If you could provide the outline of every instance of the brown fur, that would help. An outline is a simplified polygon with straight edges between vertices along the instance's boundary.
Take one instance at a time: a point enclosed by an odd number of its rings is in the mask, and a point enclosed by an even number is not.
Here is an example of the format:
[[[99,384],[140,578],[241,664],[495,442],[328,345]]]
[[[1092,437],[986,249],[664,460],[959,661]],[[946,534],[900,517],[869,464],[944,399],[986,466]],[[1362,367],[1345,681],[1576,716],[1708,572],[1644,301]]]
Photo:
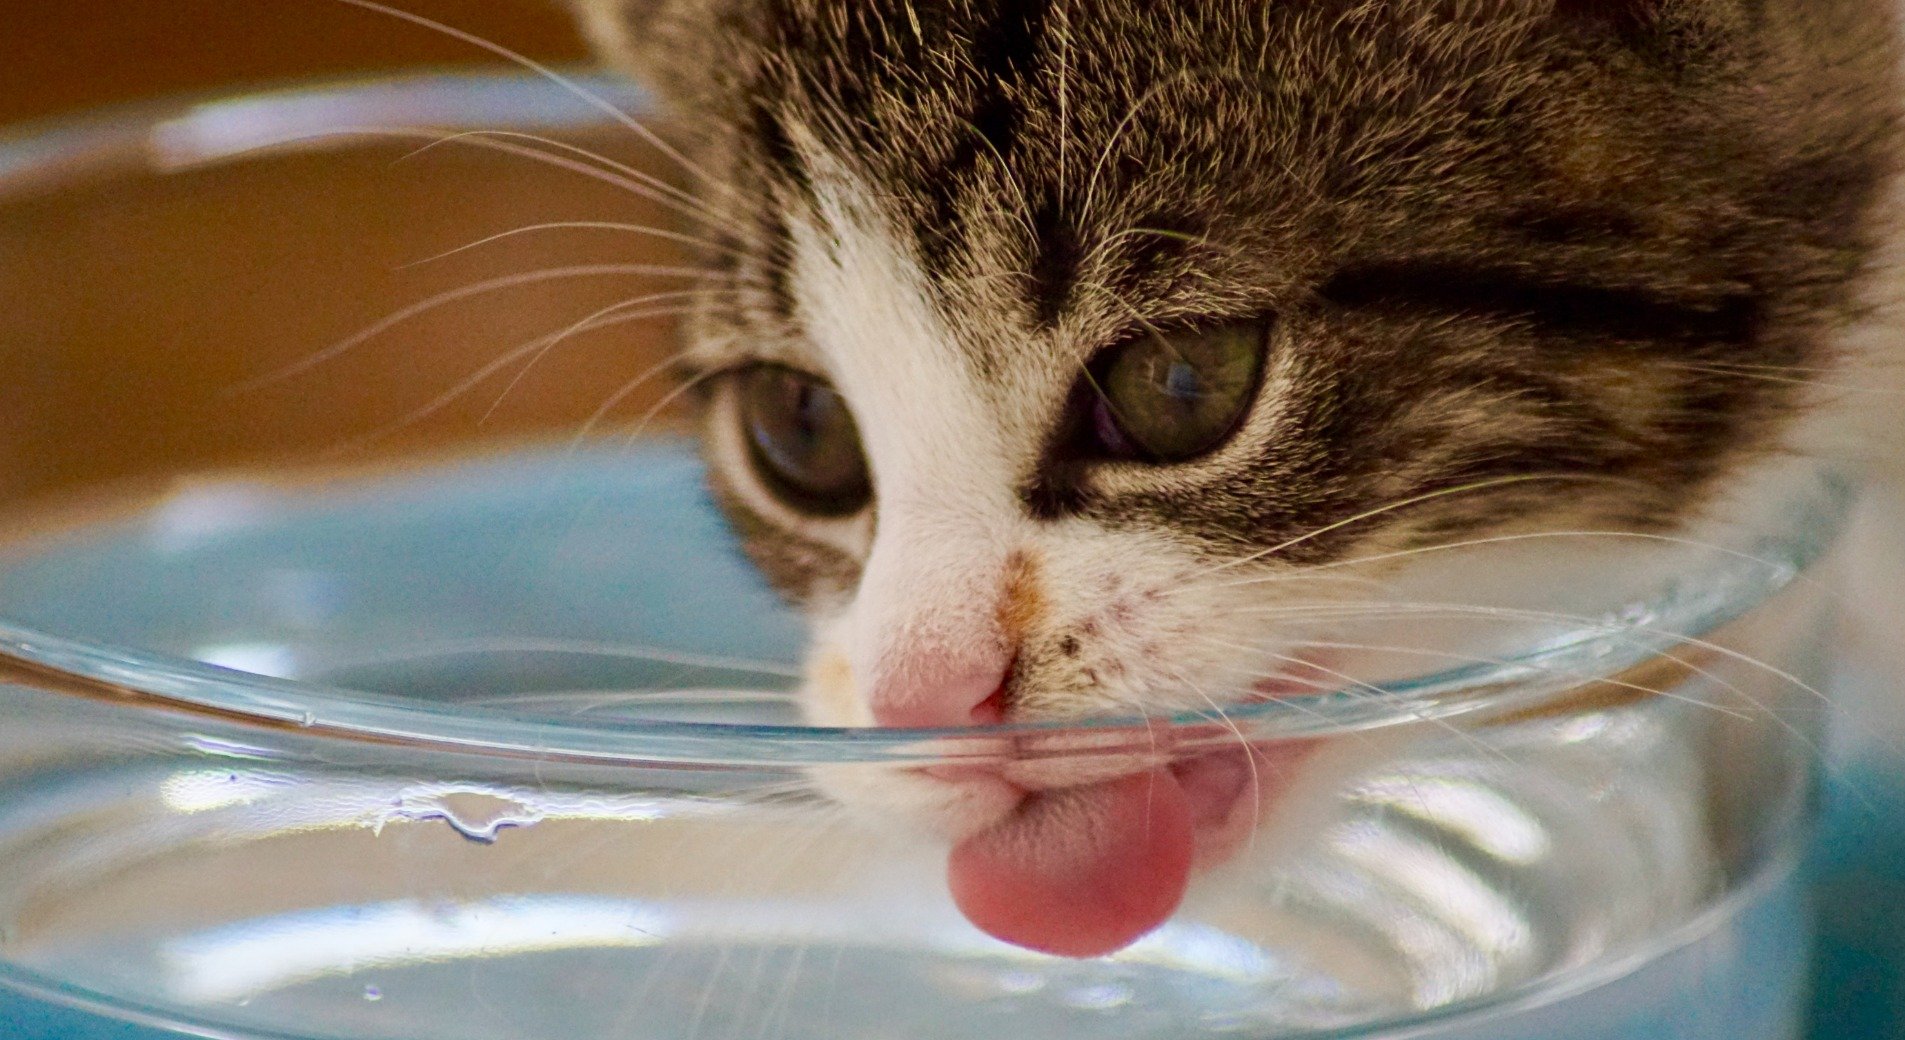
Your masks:
[[[1894,167],[1895,38],[1891,0],[1226,0],[1189,3],[1112,0],[585,0],[599,37],[621,63],[659,83],[696,131],[696,157],[724,183],[703,196],[746,229],[731,276],[762,281],[743,306],[704,311],[692,334],[723,364],[733,344],[799,343],[802,318],[784,290],[788,213],[812,214],[804,141],[815,141],[903,213],[913,248],[971,364],[1011,400],[1032,367],[1071,372],[1140,325],[1275,316],[1270,378],[1285,420],[1247,464],[1186,466],[1143,488],[1107,492],[1055,432],[1020,474],[1028,516],[1121,526],[1170,525],[1220,557],[1279,544],[1395,502],[1475,486],[1292,546],[1285,561],[1320,562],[1371,544],[1429,543],[1480,529],[1585,521],[1654,529],[1685,521],[1729,473],[1784,447],[1803,392],[1769,373],[1805,373],[1837,363],[1835,334],[1858,318],[1858,285],[1882,231],[1875,214]],[[735,506],[751,548],[786,589],[850,588],[855,559]],[[1052,329],[1077,353],[1028,361]],[[1032,419],[1062,429],[1058,410]]]

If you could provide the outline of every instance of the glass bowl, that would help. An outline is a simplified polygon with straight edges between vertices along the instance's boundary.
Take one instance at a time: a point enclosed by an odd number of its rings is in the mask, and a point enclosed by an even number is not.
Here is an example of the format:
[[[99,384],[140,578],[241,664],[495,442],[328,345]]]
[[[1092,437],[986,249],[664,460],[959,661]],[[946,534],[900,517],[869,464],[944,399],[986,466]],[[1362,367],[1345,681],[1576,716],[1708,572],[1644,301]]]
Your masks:
[[[16,451],[0,469],[13,515],[0,556],[0,1018],[10,1036],[306,1038],[1173,1038],[1797,1038],[1808,933],[1796,867],[1810,826],[1824,598],[1805,572],[1830,545],[1849,496],[1835,475],[1795,465],[1758,498],[1764,507],[1699,543],[1634,538],[1622,566],[1459,604],[1423,600],[1415,637],[1447,652],[1230,713],[962,731],[840,730],[802,726],[794,706],[802,628],[739,559],[657,389],[618,390],[666,356],[665,327],[588,325],[637,282],[667,286],[668,239],[605,226],[657,222],[659,206],[598,177],[629,178],[567,145],[660,173],[662,161],[563,86],[510,76],[457,76],[317,87],[113,115],[0,141],[0,240],[35,263],[0,265],[0,330],[23,361]],[[1110,771],[1160,752],[1187,762],[1246,752],[1277,821],[1197,882],[1174,917],[1120,953],[1085,960],[1045,956],[988,938],[962,918],[946,891],[946,845],[814,795],[817,771],[885,774],[1015,757]],[[408,263],[526,224],[566,225],[500,237],[432,264]],[[589,79],[581,88],[639,106],[628,89]],[[1532,538],[1497,549],[1567,554]],[[573,273],[503,283],[536,265]]]

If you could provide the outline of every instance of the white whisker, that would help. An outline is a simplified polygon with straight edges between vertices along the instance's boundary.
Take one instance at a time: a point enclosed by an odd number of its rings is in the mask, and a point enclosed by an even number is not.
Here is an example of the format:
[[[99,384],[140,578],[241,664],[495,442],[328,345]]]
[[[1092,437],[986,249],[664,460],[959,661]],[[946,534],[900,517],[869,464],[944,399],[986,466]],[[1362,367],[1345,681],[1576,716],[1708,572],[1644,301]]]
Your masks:
[[[556,230],[607,230],[638,234],[705,249],[725,255],[737,257],[744,255],[740,250],[691,235],[639,224],[601,221],[556,221],[528,225],[499,232],[435,254],[399,265],[396,270],[405,270],[437,262],[489,244],[531,233]]]
[[[718,293],[689,290],[656,294],[612,305],[604,308],[550,337],[545,337],[534,354],[505,386],[479,420],[480,425],[488,422],[511,391],[515,389],[534,365],[572,335],[630,323],[680,315],[700,306],[711,296]],[[687,297],[690,302],[664,307],[647,307],[642,305],[665,299]],[[691,352],[691,348],[682,348],[668,356],[661,364],[672,364]],[[639,308],[624,313],[623,308]]]
[[[249,393],[303,373],[339,357],[404,322],[445,305],[480,295],[548,281],[613,276],[641,276],[663,278],[701,279],[716,276],[719,272],[698,268],[651,264],[589,264],[545,269],[492,278],[439,293],[400,309],[322,350],[271,372],[239,384],[227,392],[234,394]]]
[[[1856,386],[1797,377],[1783,376],[1714,364],[1699,364],[1659,362],[1663,367],[1687,371],[1749,379],[1766,382],[1827,390],[1841,393],[1895,397],[1900,396],[1900,392],[1886,387]]]
[[[628,164],[609,159],[589,149],[558,139],[523,131],[499,129],[475,129],[444,134],[399,158],[398,163],[415,158],[445,144],[468,143],[495,138],[524,140],[589,160],[586,164],[526,147],[520,150],[543,158],[559,168],[579,172],[588,171],[612,173],[605,180],[690,219],[719,227],[743,238],[749,237],[749,230],[733,218],[716,210],[701,199],[660,178]],[[507,147],[495,150],[511,151]]]
[[[335,0],[340,3],[383,14],[437,32],[486,51],[541,76],[636,134],[643,141],[712,188],[734,194],[734,189],[699,166],[622,109],[567,77],[516,51],[445,23],[370,0]]]
[[[562,330],[513,347],[468,375],[434,398],[397,420],[343,444],[338,450],[349,451],[360,449],[443,410],[509,366],[531,355],[478,420],[479,426],[490,420],[510,390],[518,385],[530,367],[572,335],[640,321],[672,316],[683,311],[683,306],[657,307],[606,316],[629,304],[624,303],[601,311]],[[671,362],[687,352],[678,351],[669,357]]]
[[[1627,623],[1613,618],[1526,609],[1439,602],[1408,602],[1370,605],[1358,612],[1352,607],[1350,613],[1336,612],[1339,617],[1478,617],[1536,622],[1563,622],[1588,626],[1604,634],[1613,635],[1635,633],[1653,636],[1709,651],[1761,670],[1791,684],[1828,707],[1832,706],[1829,697],[1797,676],[1776,666],[1718,643],[1662,628]],[[1329,609],[1327,604],[1320,613],[1330,613]],[[1260,612],[1245,610],[1254,615]],[[1311,616],[1306,612],[1297,616]]]
[[[1596,482],[1624,482],[1617,478],[1583,474],[1537,474],[1511,475],[1421,494],[1350,516],[1254,553],[1217,564],[1194,577],[1199,577],[1256,561],[1285,551],[1293,547],[1338,529],[1374,518],[1399,509],[1445,497],[1517,484],[1550,480]]]
[[[701,208],[691,207],[639,181],[578,161],[507,141],[489,139],[495,136],[510,136],[549,142],[561,147],[563,143],[534,135],[510,131],[468,132],[454,132],[436,128],[416,126],[339,125],[321,130],[287,135],[220,153],[225,157],[289,149],[314,141],[325,141],[342,137],[380,137],[437,142],[453,141],[459,145],[527,159],[611,186],[667,208],[691,220],[704,223],[715,223],[709,212]]]
[[[1298,657],[1270,651],[1261,647],[1254,647],[1208,638],[1210,644],[1258,655],[1340,679],[1350,686],[1382,701],[1393,700],[1395,696],[1391,692],[1338,670],[1326,667]],[[1418,709],[1406,708],[1408,716],[1444,730],[1481,750],[1506,760],[1506,754],[1450,722],[1422,712]]]
[[[1253,820],[1260,820],[1263,813],[1262,780],[1254,748],[1242,729],[1207,691],[1176,669],[1169,669],[1171,675],[1194,692],[1210,706],[1217,719],[1235,734],[1249,767],[1252,787]],[[1255,829],[1253,825],[1247,844],[1246,849],[1254,849]]]
[[[451,133],[415,149],[397,161],[406,161],[426,153],[444,144],[454,143],[467,138],[488,137],[522,139],[574,155],[643,184],[688,206],[713,214],[704,200],[646,171],[603,155],[593,150],[571,142],[525,131],[493,128],[479,128]]]
[[[1384,562],[1432,553],[1464,548],[1562,538],[1598,538],[1645,541],[1707,550],[1761,565],[1776,573],[1790,569],[1790,565],[1713,543],[1667,535],[1610,529],[1604,530],[1542,531],[1468,539],[1308,565],[1286,574],[1278,574],[1200,587],[1208,589],[1223,589],[1277,581],[1321,571]],[[1796,574],[1795,580],[1818,585],[1815,580],[1804,574]]]
[[[675,357],[650,367],[617,388],[585,421],[571,442],[571,451],[578,450],[599,423],[618,405],[653,378],[667,371],[676,361]],[[689,389],[720,371],[710,370],[688,380],[663,397],[643,419],[643,424]],[[628,439],[632,441],[635,435],[631,434]]]
[[[1467,663],[1514,668],[1528,668],[1556,677],[1586,684],[1605,684],[1647,695],[1671,699],[1747,721],[1753,720],[1755,716],[1746,712],[1683,694],[1577,670],[1564,670],[1529,662],[1504,659],[1401,644],[1376,644],[1336,641],[1305,640],[1303,645],[1307,647],[1401,653]],[[1771,716],[1771,711],[1733,686],[1733,691],[1762,712]],[[1682,659],[1662,654],[1668,659],[1690,669],[1697,667]],[[1710,678],[1721,681],[1710,673],[1704,673]]]
[[[632,444],[644,433],[648,425],[672,403],[702,383],[723,374],[721,369],[712,369],[698,374],[682,383],[660,399],[634,423],[625,436],[625,442]],[[613,402],[623,397],[629,388],[626,386],[610,399]]]

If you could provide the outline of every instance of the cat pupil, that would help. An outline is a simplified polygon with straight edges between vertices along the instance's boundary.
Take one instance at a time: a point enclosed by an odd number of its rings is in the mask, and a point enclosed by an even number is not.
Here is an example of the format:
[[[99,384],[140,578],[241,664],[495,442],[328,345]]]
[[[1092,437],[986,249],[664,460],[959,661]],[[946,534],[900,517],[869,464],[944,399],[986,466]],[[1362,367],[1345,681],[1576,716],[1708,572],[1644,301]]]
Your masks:
[[[1102,458],[1162,463],[1184,461],[1215,449],[1237,428],[1254,397],[1262,369],[1267,326],[1257,321],[1140,337],[1105,350],[1087,369],[1092,393],[1088,453]]]
[[[803,511],[824,516],[846,515],[860,510],[871,498],[870,479],[855,424],[840,395],[816,378],[783,366],[758,365],[739,375],[741,421],[746,434],[750,457],[766,483],[787,503]]]
[[[798,435],[803,441],[810,442],[805,446],[808,451],[814,450],[813,442],[818,440],[823,429],[826,403],[810,384],[803,384],[796,391],[797,399],[794,409]]]
[[[1191,403],[1205,393],[1203,380],[1195,368],[1187,361],[1181,359],[1171,362],[1166,371],[1163,388],[1166,393],[1182,402]]]

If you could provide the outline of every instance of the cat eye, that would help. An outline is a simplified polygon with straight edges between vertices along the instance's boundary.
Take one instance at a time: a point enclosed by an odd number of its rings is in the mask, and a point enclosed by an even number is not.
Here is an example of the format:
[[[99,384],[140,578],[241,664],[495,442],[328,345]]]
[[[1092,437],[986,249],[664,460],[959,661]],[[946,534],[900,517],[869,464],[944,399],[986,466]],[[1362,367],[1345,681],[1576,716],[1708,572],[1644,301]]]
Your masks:
[[[1146,333],[1102,352],[1089,367],[1093,391],[1088,398],[1087,428],[1097,453],[1112,458],[1157,462],[1179,462],[1209,452],[1226,440],[1239,426],[1255,396],[1264,368],[1268,323],[1255,320],[1202,329]]]
[[[750,458],[768,485],[784,500],[803,511],[822,516],[843,516],[856,512],[869,502],[872,487],[857,429],[844,399],[823,381],[789,367],[765,364],[744,369],[737,377],[740,419]]]

